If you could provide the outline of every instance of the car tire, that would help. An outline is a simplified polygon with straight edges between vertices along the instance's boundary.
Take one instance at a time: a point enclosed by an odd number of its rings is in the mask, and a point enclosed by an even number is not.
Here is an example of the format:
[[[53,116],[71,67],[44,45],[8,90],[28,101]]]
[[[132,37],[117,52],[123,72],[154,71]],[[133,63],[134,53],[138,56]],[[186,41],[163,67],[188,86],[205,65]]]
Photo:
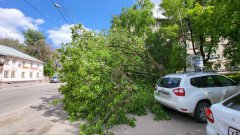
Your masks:
[[[195,111],[195,118],[198,122],[202,123],[206,123],[207,121],[207,117],[206,119],[205,112],[206,108],[209,108],[211,106],[207,103],[205,102],[201,102],[197,104]]]

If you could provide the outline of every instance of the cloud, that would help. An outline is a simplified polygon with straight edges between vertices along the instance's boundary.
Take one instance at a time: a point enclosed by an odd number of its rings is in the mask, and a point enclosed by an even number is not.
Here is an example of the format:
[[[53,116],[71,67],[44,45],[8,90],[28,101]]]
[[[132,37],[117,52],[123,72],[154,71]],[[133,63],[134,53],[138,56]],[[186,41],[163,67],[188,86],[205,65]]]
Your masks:
[[[41,19],[36,19],[35,22],[38,26],[39,25],[45,23],[45,21]]]
[[[162,1],[163,0],[151,0],[155,5],[159,5]]]
[[[12,8],[0,8],[0,37],[5,38],[9,38],[18,39],[22,44],[24,41],[24,37],[22,33],[24,31],[30,28],[36,30],[38,30],[38,25],[44,23],[44,20],[40,19],[34,19],[30,17],[25,16],[20,10]]]
[[[63,25],[58,29],[54,29],[50,30],[47,31],[48,35],[48,37],[52,42],[54,47],[58,48],[58,46],[59,48],[61,44],[65,43],[69,43],[71,40],[71,32],[70,27],[74,26],[74,24],[69,25],[65,24]],[[84,29],[88,31],[90,31],[92,30],[83,26]]]
[[[71,41],[71,32],[70,27],[74,26],[73,25],[69,25],[65,24],[63,25],[58,29],[56,30],[52,29],[54,30],[49,30],[47,31],[48,35],[48,37],[52,42],[54,46],[59,46],[63,43],[67,43]]]

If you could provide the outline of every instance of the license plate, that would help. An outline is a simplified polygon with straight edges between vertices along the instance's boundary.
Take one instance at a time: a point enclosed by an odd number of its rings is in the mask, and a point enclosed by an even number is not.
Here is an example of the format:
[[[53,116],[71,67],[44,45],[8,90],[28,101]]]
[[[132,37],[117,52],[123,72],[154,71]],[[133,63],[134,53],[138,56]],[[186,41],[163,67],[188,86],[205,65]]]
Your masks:
[[[230,127],[229,127],[228,131],[228,135],[240,135],[240,130]]]

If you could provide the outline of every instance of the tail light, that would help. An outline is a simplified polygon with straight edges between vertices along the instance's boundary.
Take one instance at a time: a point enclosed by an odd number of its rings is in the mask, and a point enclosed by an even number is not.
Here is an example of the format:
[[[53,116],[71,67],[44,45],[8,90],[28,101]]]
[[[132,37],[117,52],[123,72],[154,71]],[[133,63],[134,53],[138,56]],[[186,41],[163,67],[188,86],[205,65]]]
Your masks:
[[[214,123],[214,119],[213,114],[210,108],[207,108],[206,111],[205,116],[206,114],[206,118],[207,118],[209,122]]]
[[[181,96],[185,96],[185,92],[184,88],[178,88],[171,90],[176,94],[174,95]]]

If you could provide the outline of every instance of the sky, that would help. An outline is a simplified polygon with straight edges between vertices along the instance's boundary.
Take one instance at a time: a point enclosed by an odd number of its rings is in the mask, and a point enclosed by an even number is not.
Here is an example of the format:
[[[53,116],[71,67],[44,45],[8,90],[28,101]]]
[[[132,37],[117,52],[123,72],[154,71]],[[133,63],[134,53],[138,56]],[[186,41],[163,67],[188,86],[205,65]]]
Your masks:
[[[0,38],[9,38],[18,39],[22,43],[24,43],[24,37],[22,32],[30,28],[41,32],[45,35],[47,43],[51,45],[52,48],[57,48],[61,47],[61,44],[71,41],[71,36],[69,28],[75,24],[81,23],[86,29],[97,31],[106,30],[110,28],[112,16],[120,14],[123,7],[130,7],[137,1],[135,0],[76,0],[0,0]],[[159,4],[161,0],[151,0],[155,5]],[[53,5],[57,3],[60,7],[58,9]],[[60,14],[62,13],[64,17]]]

